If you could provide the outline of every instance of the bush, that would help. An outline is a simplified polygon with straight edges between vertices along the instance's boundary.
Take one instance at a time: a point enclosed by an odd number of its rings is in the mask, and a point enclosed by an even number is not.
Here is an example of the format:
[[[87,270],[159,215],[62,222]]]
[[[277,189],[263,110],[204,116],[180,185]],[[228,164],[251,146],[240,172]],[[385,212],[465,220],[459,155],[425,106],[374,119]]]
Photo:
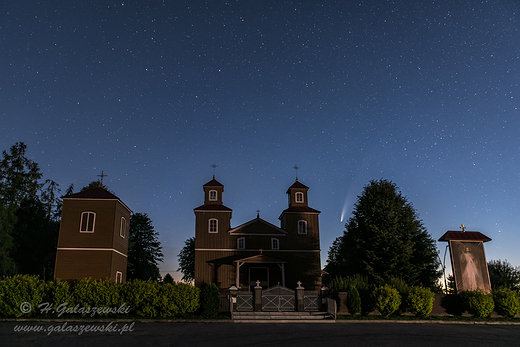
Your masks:
[[[407,297],[407,303],[413,313],[418,317],[424,317],[429,315],[433,308],[434,297],[434,293],[428,288],[421,287],[417,286],[414,286],[409,289]]]
[[[122,296],[126,305],[130,307],[132,313],[138,316],[148,318],[156,318],[159,314],[156,308],[162,302],[159,296],[159,286],[156,282],[151,280],[145,281],[136,279],[128,282],[122,287]]]
[[[496,311],[501,315],[508,318],[513,318],[517,316],[520,312],[520,299],[517,293],[513,291],[505,289],[501,289],[499,290],[493,291],[493,297]]]
[[[201,314],[205,317],[209,318],[216,317],[220,310],[220,293],[218,287],[213,283],[206,283],[202,290],[200,295],[201,307]]]
[[[408,294],[409,288],[408,284],[405,281],[405,280],[399,277],[395,277],[391,276],[392,277],[389,277],[386,283],[387,284],[392,287],[396,289],[399,293],[401,297],[401,304],[399,308],[400,310],[405,311],[407,308],[407,300],[405,300]]]
[[[95,307],[96,308],[108,308],[120,306],[123,302],[120,291],[121,285],[109,280],[94,280],[90,278],[85,278],[72,283],[72,298],[75,304],[82,308],[86,309]],[[103,316],[108,315],[105,313],[88,312],[83,315],[94,316]],[[67,305],[67,308],[74,309],[75,306]]]
[[[48,289],[46,301],[53,304],[52,309],[59,314],[58,310],[61,310],[63,306],[70,307],[74,307],[75,303],[70,282],[61,280],[57,280],[48,282]]]
[[[40,312],[39,307],[46,295],[47,291],[47,284],[37,276],[31,275],[16,275],[0,281],[0,315],[4,316],[25,317],[30,317],[34,316]]]
[[[494,303],[492,294],[486,294],[481,290],[479,289],[474,291],[468,291],[463,293],[463,298],[465,305],[466,310],[474,316],[477,317],[489,317],[494,308]]]
[[[361,299],[358,290],[352,285],[348,287],[347,294],[347,306],[348,310],[351,315],[354,315],[361,312]]]
[[[156,308],[159,316],[163,318],[177,316],[181,316],[187,313],[193,313],[199,308],[199,295],[200,291],[198,288],[185,283],[173,284],[164,284],[160,286],[158,298],[155,303],[157,307]]]
[[[395,312],[399,307],[401,303],[401,298],[398,290],[387,285],[376,287],[373,293],[374,305],[380,312],[384,316],[388,316]]]

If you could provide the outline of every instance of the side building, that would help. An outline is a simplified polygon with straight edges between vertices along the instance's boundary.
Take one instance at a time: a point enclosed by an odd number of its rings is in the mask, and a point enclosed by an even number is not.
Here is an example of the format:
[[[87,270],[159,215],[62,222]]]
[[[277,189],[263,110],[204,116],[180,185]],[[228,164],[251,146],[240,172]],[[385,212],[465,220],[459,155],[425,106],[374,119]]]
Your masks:
[[[54,278],[65,280],[75,280],[89,277],[93,279],[110,279],[118,283],[126,283],[128,243],[130,215],[132,211],[116,196],[101,187],[73,194],[63,196],[63,205],[57,249]]]
[[[250,291],[258,281],[263,288],[268,288],[278,284],[289,287],[296,287],[299,281],[307,290],[319,290],[321,283],[321,272],[319,226],[319,211],[308,206],[308,188],[297,180],[288,189],[289,206],[279,216],[280,228],[258,217],[235,228],[231,227],[232,210],[224,205],[222,198],[225,187],[214,178],[203,186],[204,194],[204,205],[195,208],[195,285],[200,286],[204,283],[214,282],[223,291],[233,286]]]

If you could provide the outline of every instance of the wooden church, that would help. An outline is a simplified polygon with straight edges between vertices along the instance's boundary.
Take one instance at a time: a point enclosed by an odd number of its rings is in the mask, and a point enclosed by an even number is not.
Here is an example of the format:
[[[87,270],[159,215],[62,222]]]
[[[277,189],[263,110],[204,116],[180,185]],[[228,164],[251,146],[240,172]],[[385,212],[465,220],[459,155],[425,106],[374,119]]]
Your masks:
[[[64,196],[56,258],[54,275],[54,279],[75,280],[89,277],[93,279],[110,279],[118,283],[126,283],[128,242],[130,215],[132,211],[115,195],[100,187]]]
[[[258,217],[235,228],[231,227],[232,210],[223,204],[224,186],[214,178],[203,186],[204,196],[204,204],[194,209],[196,218],[195,235],[195,285],[200,286],[204,283],[214,282],[222,291],[234,286],[242,290],[251,290],[259,283],[264,289],[280,284],[294,289],[299,281],[308,290],[319,290],[321,283],[320,242],[319,235],[319,211],[309,207],[308,194],[308,187],[296,180],[287,190],[289,200],[288,207],[279,216],[280,228]]]

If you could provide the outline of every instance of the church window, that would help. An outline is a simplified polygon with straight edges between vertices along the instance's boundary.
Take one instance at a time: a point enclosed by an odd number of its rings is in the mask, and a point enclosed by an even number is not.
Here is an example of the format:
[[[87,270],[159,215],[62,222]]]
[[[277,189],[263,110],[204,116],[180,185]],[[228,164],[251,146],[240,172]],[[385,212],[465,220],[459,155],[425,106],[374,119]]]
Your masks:
[[[303,234],[301,235],[307,234],[307,222],[305,220],[302,220],[298,221],[298,234]]]
[[[122,217],[121,220],[120,232],[120,236],[123,238],[125,238],[126,226],[126,221],[125,217]]]
[[[299,203],[303,203],[303,193],[299,192],[297,192],[296,195],[296,202]]]
[[[243,237],[239,238],[238,237],[237,244],[237,248],[240,249],[245,249],[245,238]]]
[[[217,191],[215,190],[210,190],[209,193],[209,200],[212,201],[216,201],[217,199]]]
[[[95,215],[97,215],[93,212],[82,212],[81,217],[80,232],[87,232],[91,233],[94,232],[95,220]]]
[[[275,238],[272,238],[271,241],[271,248],[276,250],[279,249],[279,240]]]
[[[217,233],[218,231],[218,220],[216,219],[210,219],[209,222],[209,232],[212,233]]]
[[[116,271],[116,283],[122,283],[122,272]]]

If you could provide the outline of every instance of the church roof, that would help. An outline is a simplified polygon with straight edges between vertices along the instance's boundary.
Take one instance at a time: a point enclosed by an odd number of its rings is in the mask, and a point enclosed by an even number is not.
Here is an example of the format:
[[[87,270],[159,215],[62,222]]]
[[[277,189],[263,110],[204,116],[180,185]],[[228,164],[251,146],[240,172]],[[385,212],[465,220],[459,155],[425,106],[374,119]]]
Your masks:
[[[228,231],[230,234],[239,235],[243,234],[254,235],[274,235],[272,234],[284,236],[288,233],[280,228],[258,217]]]
[[[66,195],[61,198],[65,199],[69,198],[73,199],[75,198],[82,199],[115,199],[120,200],[118,197],[103,188],[99,187],[100,188],[96,188],[87,190],[72,194]]]
[[[259,255],[252,256],[236,260],[234,262],[255,263],[287,263],[287,261],[282,260],[264,255],[263,254],[259,254]]]
[[[454,241],[480,241],[487,242],[493,240],[488,237],[477,231],[448,231],[437,241],[444,241],[446,242],[451,240]]]
[[[282,219],[282,216],[286,213],[311,213],[318,214],[322,212],[307,206],[292,206],[286,209],[280,214],[279,219]]]
[[[298,181],[294,181],[296,182],[292,184],[288,189],[286,193],[288,193],[291,191],[289,190],[295,188],[302,189],[309,189],[308,187]]]
[[[232,209],[220,204],[204,204],[194,209],[194,211],[232,211]]]
[[[132,210],[127,206],[116,196],[102,187],[87,190],[76,193],[63,196],[62,199],[83,199],[104,200],[117,200],[132,214]]]
[[[205,184],[204,183],[203,187],[208,186],[215,187],[220,186],[224,186],[214,178],[214,177],[213,175],[213,179]]]

